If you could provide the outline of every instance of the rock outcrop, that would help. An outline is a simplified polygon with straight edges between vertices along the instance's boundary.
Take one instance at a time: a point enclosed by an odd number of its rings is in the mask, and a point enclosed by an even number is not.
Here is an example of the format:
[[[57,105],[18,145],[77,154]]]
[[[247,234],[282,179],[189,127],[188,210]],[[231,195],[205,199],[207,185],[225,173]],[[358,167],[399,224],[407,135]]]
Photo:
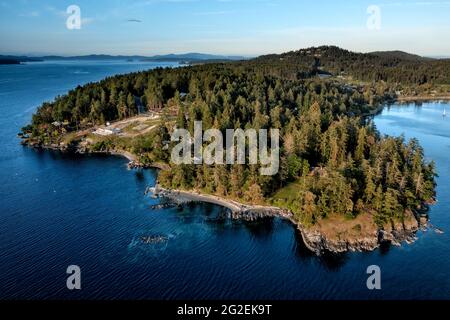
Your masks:
[[[370,226],[370,222],[366,222],[365,229],[359,232],[351,232],[344,230],[330,234],[330,232],[324,230],[328,227],[320,228],[322,227],[306,228],[298,226],[306,245],[310,250],[319,255],[326,252],[340,253],[350,251],[372,251],[378,248],[381,244],[386,243],[399,246],[402,242],[411,243],[417,239],[415,235],[419,228],[419,223],[412,212],[405,212],[403,221],[394,221],[385,225],[381,230],[374,224]]]

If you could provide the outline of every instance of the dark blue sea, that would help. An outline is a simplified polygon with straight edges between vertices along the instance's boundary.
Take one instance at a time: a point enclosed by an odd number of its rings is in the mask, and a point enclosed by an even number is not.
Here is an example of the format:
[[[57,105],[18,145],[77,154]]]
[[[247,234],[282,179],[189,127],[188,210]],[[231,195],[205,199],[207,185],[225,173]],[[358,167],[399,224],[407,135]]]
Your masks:
[[[297,231],[287,222],[275,219],[251,223],[213,220],[222,208],[211,205],[194,205],[180,210],[175,208],[152,210],[150,206],[158,201],[143,195],[147,186],[154,184],[156,171],[129,171],[125,159],[119,157],[69,156],[47,151],[36,151],[21,146],[16,136],[20,128],[29,122],[34,111],[40,104],[79,85],[115,74],[153,68],[156,64],[117,62],[50,62],[0,67],[0,134],[2,145],[0,157],[0,299],[7,299],[303,299],[450,299],[450,119],[441,116],[445,107],[450,112],[450,104],[437,103],[411,104],[387,108],[375,120],[378,129],[384,133],[418,138],[424,147],[427,158],[436,160],[438,171],[438,202],[430,211],[431,223],[446,233],[440,235],[432,230],[417,233],[418,240],[411,245],[384,248],[371,253],[352,253],[336,256],[315,257],[306,250]],[[77,264],[81,269],[81,291],[69,291],[66,287],[66,267]],[[377,264],[381,269],[381,290],[371,291],[366,288],[366,268]],[[167,237],[166,243],[143,244],[140,237],[156,235]]]

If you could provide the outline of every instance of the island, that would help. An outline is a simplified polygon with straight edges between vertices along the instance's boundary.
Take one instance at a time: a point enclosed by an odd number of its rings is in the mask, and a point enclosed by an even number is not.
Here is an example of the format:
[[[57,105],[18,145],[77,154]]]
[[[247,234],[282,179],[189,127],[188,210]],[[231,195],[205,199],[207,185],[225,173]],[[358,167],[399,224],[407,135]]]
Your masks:
[[[4,59],[0,58],[0,65],[7,65],[20,64],[21,62],[17,60],[13,59]]]
[[[76,88],[50,102],[43,103],[20,134],[23,145],[60,150],[65,152],[122,154],[130,159],[130,167],[155,167],[159,169],[158,184],[152,191],[159,196],[215,203],[229,208],[233,218],[253,220],[261,217],[276,216],[287,219],[297,226],[307,247],[316,253],[373,250],[383,243],[412,242],[429,205],[435,201],[436,173],[434,162],[425,160],[424,151],[416,139],[405,141],[404,137],[381,136],[370,118],[388,104],[403,100],[433,98],[450,99],[450,60],[425,58],[401,52],[354,53],[331,45],[298,50],[278,55],[269,55],[241,61],[217,62],[173,68],[161,68],[112,77]],[[224,165],[173,164],[169,158],[175,142],[171,141],[171,133],[177,128],[184,128],[193,134],[195,121],[202,121],[204,131],[213,128],[223,132],[227,129],[279,129],[281,149],[279,172],[273,176],[259,175],[259,165],[242,164]]]
[[[16,56],[4,55],[0,55],[0,65],[22,64],[24,63],[33,62],[42,62],[43,60],[39,58],[30,57],[24,56]]]

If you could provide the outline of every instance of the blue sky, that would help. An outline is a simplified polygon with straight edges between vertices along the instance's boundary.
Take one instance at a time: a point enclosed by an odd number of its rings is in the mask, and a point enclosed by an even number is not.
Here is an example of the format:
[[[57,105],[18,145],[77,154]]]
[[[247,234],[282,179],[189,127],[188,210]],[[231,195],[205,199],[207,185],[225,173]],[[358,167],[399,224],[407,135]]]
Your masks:
[[[334,1],[328,0],[305,1],[299,0],[88,0],[0,0],[0,54],[50,54],[73,55],[94,53],[151,55],[169,53],[196,52],[243,55],[250,56],[269,53],[279,53],[306,47],[327,44],[362,52],[397,49],[430,56],[450,56],[450,1],[428,0],[359,0]],[[73,4],[81,8],[82,27],[79,31],[66,29],[67,7]],[[370,5],[377,5],[380,9],[380,30],[370,30],[367,26],[368,15],[367,10]]]

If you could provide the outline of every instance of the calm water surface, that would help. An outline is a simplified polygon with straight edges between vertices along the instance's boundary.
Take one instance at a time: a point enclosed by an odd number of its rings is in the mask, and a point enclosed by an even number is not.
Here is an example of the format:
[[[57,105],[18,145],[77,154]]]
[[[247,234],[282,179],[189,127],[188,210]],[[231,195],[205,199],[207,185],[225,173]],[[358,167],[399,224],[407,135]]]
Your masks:
[[[450,119],[442,117],[443,108],[450,112],[450,104],[430,103],[387,108],[374,121],[382,133],[418,137],[424,147],[427,157],[436,161],[438,170],[438,202],[430,212],[432,223],[446,232],[441,235],[432,231],[420,232],[418,241],[411,245],[386,248],[370,253],[352,253],[334,257],[314,257],[305,249],[297,232],[289,223],[276,219],[253,223],[210,221],[222,209],[211,205],[196,205],[183,209],[153,210],[149,207],[157,201],[144,196],[145,187],[155,182],[155,171],[127,171],[125,159],[114,157],[71,157],[49,152],[37,152],[20,146],[16,134],[29,120],[38,105],[80,84],[98,80],[109,75],[151,68],[157,65],[119,62],[63,62],[57,63],[40,63],[18,66],[0,66],[0,136],[3,140],[0,160],[0,298],[50,299],[113,298],[134,299],[204,298],[267,299],[413,299],[450,298],[450,283],[448,275],[450,268]],[[72,264],[80,265],[82,272],[82,291],[74,292],[66,290],[66,267]],[[373,264],[380,265],[382,272],[382,290],[375,292],[366,289],[366,267]],[[167,243],[151,245],[140,243],[140,236],[162,235],[168,238]]]

